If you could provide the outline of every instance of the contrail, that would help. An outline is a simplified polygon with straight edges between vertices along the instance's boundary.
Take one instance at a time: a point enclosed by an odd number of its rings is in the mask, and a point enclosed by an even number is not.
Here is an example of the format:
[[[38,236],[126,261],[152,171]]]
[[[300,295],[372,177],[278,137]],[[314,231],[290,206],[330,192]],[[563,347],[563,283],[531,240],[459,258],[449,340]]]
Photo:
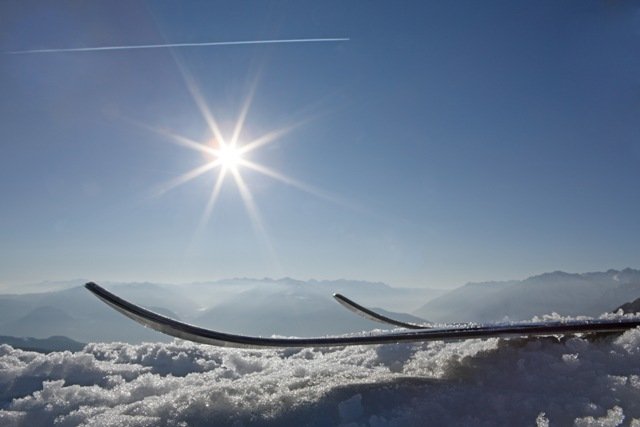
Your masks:
[[[259,40],[231,41],[191,43],[150,44],[144,45],[105,46],[99,47],[67,48],[36,49],[4,52],[6,54],[23,54],[46,53],[79,52],[106,51],[144,49],[173,48],[190,47],[220,46],[241,45],[274,44],[307,43],[336,42],[340,42],[349,41],[349,38],[306,38],[302,39],[281,39]]]

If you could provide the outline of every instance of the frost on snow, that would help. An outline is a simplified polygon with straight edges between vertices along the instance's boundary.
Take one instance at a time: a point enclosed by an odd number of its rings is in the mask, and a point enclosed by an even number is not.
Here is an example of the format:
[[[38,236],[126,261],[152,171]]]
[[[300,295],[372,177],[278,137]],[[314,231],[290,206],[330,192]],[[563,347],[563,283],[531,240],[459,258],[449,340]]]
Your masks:
[[[6,345],[0,346],[0,426],[60,425],[113,426],[335,426],[510,425],[640,426],[640,330],[636,329],[619,336],[596,338],[477,340],[454,343],[435,342],[426,344],[322,349],[292,349],[255,351],[222,349],[179,341],[136,345],[117,343],[92,343],[77,353],[63,352],[43,354],[18,350]]]

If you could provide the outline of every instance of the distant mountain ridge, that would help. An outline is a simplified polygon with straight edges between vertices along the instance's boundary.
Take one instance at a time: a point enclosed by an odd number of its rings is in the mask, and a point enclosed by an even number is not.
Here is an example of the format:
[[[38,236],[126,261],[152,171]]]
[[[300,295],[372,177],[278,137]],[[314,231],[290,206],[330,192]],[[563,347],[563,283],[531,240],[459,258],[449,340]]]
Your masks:
[[[174,285],[147,283],[103,283],[107,288],[132,301],[164,315],[199,325],[233,332],[267,336],[272,334],[306,336],[345,333],[372,329],[381,326],[351,313],[332,300],[332,292],[342,292],[373,306],[380,306],[402,312],[409,311],[430,298],[439,295],[442,291],[425,289],[394,288],[386,284],[344,280],[330,281],[304,281],[288,278],[276,279],[234,279],[205,283]],[[141,327],[98,300],[80,285],[55,291],[26,294],[0,295],[0,334],[12,336],[28,336],[43,338],[53,335],[63,335],[82,342],[103,341],[124,341],[134,343],[144,341],[166,341],[170,338],[152,330]]]
[[[636,300],[626,303],[620,306],[613,311],[616,312],[620,310],[624,313],[636,313],[640,312],[640,298],[637,298]]]
[[[256,279],[240,278],[182,285],[143,283],[100,283],[119,295],[159,313],[201,326],[238,333],[268,336],[273,334],[303,336],[337,334],[385,327],[347,311],[332,299],[331,294],[338,291],[368,308],[380,307],[379,311],[408,322],[420,323],[421,319],[437,322],[491,322],[505,319],[518,320],[555,312],[565,315],[586,315],[595,316],[640,297],[640,270],[627,269],[576,274],[557,271],[511,281],[470,283],[447,292],[431,289],[396,288],[383,283],[345,280],[299,280],[286,277],[279,279]],[[98,300],[81,286],[59,290],[29,294],[0,295],[0,335],[27,336],[38,338],[63,335],[82,342],[103,341],[123,341],[134,343],[145,341],[169,341],[169,337],[139,326]]]
[[[470,321],[483,322],[497,321],[507,318],[514,320],[524,320],[535,316],[554,312],[565,315],[599,315],[640,296],[640,270],[628,268],[622,270],[609,270],[605,272],[571,273],[560,271],[545,273],[517,281],[470,283],[431,300],[413,312],[418,316],[441,322]]]

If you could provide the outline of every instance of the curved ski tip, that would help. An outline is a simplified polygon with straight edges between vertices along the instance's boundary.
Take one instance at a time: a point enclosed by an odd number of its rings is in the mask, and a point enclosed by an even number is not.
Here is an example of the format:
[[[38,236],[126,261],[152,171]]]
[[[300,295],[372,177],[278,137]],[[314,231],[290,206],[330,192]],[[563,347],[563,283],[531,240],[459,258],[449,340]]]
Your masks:
[[[333,298],[339,303],[343,305],[351,306],[358,305],[346,297],[339,293],[333,293]]]
[[[102,288],[94,282],[87,282],[84,286],[86,289],[94,293]]]
[[[358,307],[358,309],[364,309],[363,307],[346,297],[339,293],[333,293],[333,298],[339,303],[346,306],[351,307]]]

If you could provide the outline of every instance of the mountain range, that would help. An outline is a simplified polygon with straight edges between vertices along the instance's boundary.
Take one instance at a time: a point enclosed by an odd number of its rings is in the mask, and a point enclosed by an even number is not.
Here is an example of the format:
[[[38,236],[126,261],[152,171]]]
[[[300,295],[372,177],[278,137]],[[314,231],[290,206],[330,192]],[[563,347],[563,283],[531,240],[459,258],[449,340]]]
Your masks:
[[[505,320],[523,320],[544,314],[556,313],[571,316],[583,315],[594,316],[610,311],[623,304],[640,297],[640,271],[628,268],[623,270],[609,270],[605,272],[597,272],[577,274],[558,271],[534,276],[518,281],[470,283],[446,293],[427,302],[413,313],[437,322],[488,322]]]
[[[302,281],[289,278],[275,279],[235,279],[180,285],[145,283],[100,283],[121,296],[161,314],[201,326],[235,333],[258,335],[318,336],[363,331],[385,326],[354,315],[332,300],[332,293],[339,292],[369,307],[401,320],[416,323],[425,321],[446,322],[521,320],[555,312],[564,315],[599,315],[640,297],[640,271],[629,269],[602,272],[575,274],[557,271],[515,281],[472,283],[447,291],[435,289],[397,288],[381,283],[343,280],[329,281]],[[82,287],[83,281],[58,282],[47,292],[0,295],[0,335],[44,338],[63,335],[82,342],[103,341],[123,341],[133,343],[144,341],[169,341],[165,335],[141,327],[102,303]]]
[[[372,329],[378,325],[347,311],[334,301],[331,295],[335,291],[366,299],[375,305],[407,311],[404,307],[415,307],[417,303],[439,295],[442,291],[426,289],[393,288],[385,284],[346,280],[330,281],[301,281],[288,278],[278,279],[233,279],[215,282],[174,285],[146,283],[105,283],[105,287],[125,298],[161,314],[191,323],[236,333],[263,335],[278,334],[296,336],[339,334]],[[84,289],[81,282],[72,281],[65,287],[58,281],[56,289],[48,292],[0,295],[0,334],[44,338],[54,335],[63,335],[82,342],[105,341],[121,341],[133,343],[144,341],[169,341],[169,337],[141,327],[104,304]],[[391,312],[393,316],[409,321],[422,321],[414,316]]]

